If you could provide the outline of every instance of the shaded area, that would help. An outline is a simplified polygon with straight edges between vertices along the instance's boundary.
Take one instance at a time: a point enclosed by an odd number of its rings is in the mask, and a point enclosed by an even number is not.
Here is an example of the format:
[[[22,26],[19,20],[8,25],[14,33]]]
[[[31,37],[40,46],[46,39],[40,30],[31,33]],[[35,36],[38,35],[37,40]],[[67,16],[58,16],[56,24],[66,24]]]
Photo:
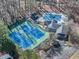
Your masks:
[[[15,45],[14,46],[14,42],[13,44],[10,40],[6,39],[4,39],[2,43],[2,45],[0,49],[0,51],[5,51],[5,52],[10,54],[14,59],[18,59],[19,57],[19,55]]]

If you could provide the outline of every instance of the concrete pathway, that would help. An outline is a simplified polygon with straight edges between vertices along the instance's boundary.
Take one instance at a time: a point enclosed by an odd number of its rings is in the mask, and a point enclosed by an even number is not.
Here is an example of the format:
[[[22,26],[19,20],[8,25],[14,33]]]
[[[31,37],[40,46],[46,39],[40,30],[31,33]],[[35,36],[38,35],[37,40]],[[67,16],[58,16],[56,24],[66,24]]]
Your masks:
[[[71,59],[79,59],[79,50],[75,52],[70,58]]]

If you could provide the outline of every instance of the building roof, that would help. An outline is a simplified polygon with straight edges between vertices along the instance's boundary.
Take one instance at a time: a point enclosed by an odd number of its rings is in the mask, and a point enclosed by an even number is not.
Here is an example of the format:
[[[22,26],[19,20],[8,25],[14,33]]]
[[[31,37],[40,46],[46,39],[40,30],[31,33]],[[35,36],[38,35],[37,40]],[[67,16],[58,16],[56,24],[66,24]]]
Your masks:
[[[1,56],[0,59],[13,59],[9,54],[5,54]]]
[[[0,52],[0,57],[6,54],[6,52]]]

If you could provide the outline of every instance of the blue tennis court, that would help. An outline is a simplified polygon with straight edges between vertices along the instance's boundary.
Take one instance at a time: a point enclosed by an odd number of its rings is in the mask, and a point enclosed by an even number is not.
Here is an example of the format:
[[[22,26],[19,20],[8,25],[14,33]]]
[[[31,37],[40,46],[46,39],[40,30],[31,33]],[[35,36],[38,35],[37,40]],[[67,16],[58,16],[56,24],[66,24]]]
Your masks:
[[[14,43],[19,44],[17,45],[24,49],[32,49],[36,47],[37,46],[47,38],[48,38],[49,34],[50,33],[46,32],[37,25],[32,23],[28,21],[25,21],[25,22],[16,27],[11,30],[10,29],[9,36],[9,37]]]
[[[62,15],[54,13],[45,13],[44,12],[43,17],[46,21],[57,20],[55,21],[60,21],[61,19],[61,17]]]
[[[33,42],[29,39],[27,38],[23,35],[18,32],[11,32],[13,33],[9,34],[9,37],[15,42],[23,48],[27,48],[33,44]]]
[[[29,23],[25,22],[25,23],[21,25],[21,27],[25,33],[29,34],[29,35],[34,37],[35,38],[40,39],[43,35],[44,37],[44,33],[37,28],[31,26]]]

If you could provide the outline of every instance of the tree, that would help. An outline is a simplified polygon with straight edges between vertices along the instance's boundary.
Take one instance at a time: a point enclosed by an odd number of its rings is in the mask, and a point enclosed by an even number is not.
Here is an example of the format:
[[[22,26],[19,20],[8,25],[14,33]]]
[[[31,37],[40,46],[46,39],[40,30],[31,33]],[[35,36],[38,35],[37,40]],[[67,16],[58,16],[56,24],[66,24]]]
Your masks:
[[[36,54],[37,53],[32,50],[27,50],[23,51],[20,55],[20,59],[39,59],[39,56]]]
[[[7,27],[1,19],[0,20],[0,39],[3,39],[4,37],[7,33],[9,31]]]
[[[2,42],[1,51],[4,51],[11,55],[14,59],[19,59],[19,55],[15,45],[12,41],[9,41],[11,40],[6,38],[2,40],[6,40]]]
[[[0,15],[4,20],[5,22],[9,24],[13,22],[13,21],[17,21],[12,19],[15,18],[18,16],[19,12],[18,13],[19,7],[18,0],[0,0]]]
[[[18,59],[18,57],[19,55],[15,45],[11,40],[7,38],[7,35],[8,31],[9,31],[7,27],[1,19],[0,21],[0,51],[4,51],[10,54],[14,59]]]

